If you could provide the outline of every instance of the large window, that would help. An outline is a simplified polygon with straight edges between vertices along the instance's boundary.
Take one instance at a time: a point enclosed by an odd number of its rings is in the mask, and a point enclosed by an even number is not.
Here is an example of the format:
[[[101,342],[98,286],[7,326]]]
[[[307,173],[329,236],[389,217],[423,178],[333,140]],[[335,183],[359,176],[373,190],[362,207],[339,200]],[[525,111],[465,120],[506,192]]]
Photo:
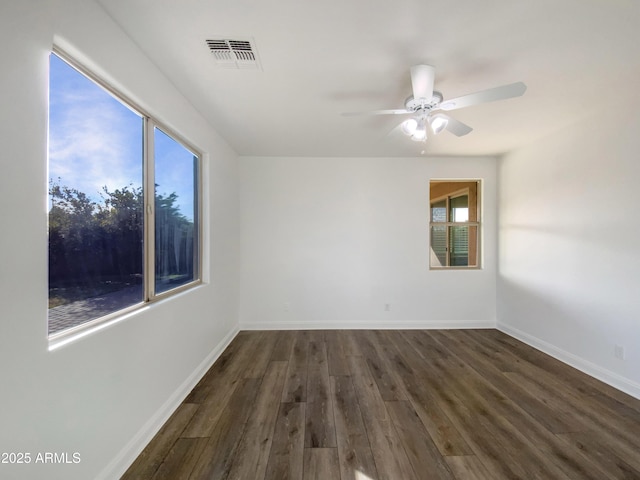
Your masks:
[[[469,181],[431,180],[430,186],[430,268],[459,268],[479,267],[479,230],[480,220],[478,196],[479,180]]]
[[[199,187],[200,156],[156,121],[70,63],[57,53],[50,54],[49,157],[49,335],[54,337],[138,307],[157,298],[189,287],[200,280]]]

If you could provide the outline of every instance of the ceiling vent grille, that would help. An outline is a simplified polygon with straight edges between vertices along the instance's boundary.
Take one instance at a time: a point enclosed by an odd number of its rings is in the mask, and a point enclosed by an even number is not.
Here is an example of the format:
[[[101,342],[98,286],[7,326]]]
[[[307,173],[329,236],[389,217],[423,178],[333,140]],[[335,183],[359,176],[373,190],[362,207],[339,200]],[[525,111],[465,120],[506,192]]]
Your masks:
[[[223,68],[242,69],[260,69],[257,52],[252,40],[209,39],[205,41],[213,55],[217,65]]]

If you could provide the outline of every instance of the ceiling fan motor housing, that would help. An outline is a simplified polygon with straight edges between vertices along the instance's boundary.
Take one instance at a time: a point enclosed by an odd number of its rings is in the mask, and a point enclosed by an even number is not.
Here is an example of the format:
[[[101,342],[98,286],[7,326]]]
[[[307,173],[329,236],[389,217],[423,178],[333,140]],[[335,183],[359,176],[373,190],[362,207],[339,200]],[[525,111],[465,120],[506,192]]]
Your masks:
[[[441,93],[437,91],[434,91],[431,99],[421,98],[416,99],[412,96],[409,96],[405,101],[405,108],[409,111],[420,113],[427,113],[436,107],[444,99]]]

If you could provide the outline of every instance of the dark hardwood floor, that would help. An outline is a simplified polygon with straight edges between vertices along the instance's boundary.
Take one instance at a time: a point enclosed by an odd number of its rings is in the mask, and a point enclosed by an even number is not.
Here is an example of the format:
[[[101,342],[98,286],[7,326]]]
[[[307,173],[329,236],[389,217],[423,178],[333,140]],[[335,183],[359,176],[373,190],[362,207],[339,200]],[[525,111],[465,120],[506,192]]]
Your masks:
[[[496,330],[368,331],[241,331],[122,478],[129,479],[371,480],[458,479],[496,480],[503,479],[640,479],[640,402]]]

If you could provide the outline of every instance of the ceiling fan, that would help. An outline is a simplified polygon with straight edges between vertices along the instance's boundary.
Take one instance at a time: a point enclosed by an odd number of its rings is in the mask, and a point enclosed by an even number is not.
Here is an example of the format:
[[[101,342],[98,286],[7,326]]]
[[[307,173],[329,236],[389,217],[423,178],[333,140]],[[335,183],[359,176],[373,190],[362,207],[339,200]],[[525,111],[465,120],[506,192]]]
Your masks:
[[[412,117],[400,123],[399,127],[404,134],[416,141],[426,141],[427,135],[427,124],[436,135],[445,129],[457,136],[464,136],[472,131],[471,127],[441,112],[454,110],[483,103],[507,99],[523,95],[527,87],[522,81],[485,90],[448,100],[444,100],[441,93],[433,89],[434,85],[435,70],[433,66],[427,65],[417,65],[410,68],[413,94],[406,99],[404,109],[379,110],[367,112],[355,112],[343,113],[344,116],[365,115],[408,115]]]

